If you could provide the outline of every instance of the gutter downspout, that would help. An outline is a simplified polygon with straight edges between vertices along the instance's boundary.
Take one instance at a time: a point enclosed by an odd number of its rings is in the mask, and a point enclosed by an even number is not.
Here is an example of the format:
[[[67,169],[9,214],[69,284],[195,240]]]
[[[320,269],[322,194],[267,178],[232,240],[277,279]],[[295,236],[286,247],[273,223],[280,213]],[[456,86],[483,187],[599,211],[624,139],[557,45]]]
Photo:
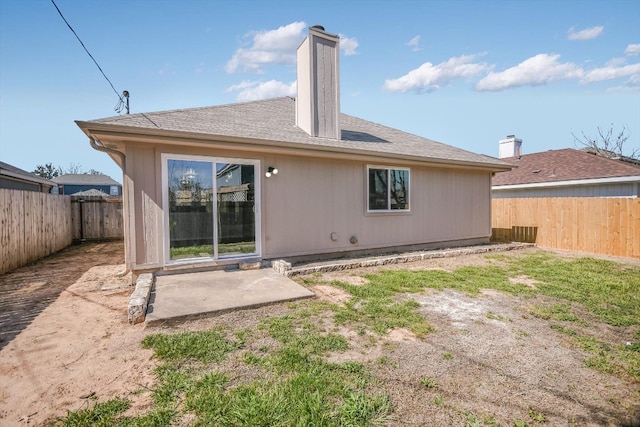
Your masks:
[[[102,143],[91,137],[90,136],[89,141],[92,148],[98,151],[118,156],[122,160],[122,165],[123,175],[126,170],[126,158],[125,154],[117,150],[105,147]],[[125,243],[125,268],[123,271],[116,273],[116,277],[122,277],[126,275],[130,272],[130,268],[128,266],[126,250],[127,246]],[[123,183],[123,189],[124,187],[124,181]]]

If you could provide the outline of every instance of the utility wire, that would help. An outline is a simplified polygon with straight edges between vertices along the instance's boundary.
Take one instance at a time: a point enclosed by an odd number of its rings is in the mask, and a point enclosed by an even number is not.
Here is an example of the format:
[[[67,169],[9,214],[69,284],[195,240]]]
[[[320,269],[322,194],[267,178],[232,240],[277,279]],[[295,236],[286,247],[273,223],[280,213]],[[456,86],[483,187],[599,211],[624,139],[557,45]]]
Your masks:
[[[54,0],[51,0],[52,3],[61,17],[80,43],[86,52],[93,61],[102,74],[109,84],[118,97],[121,103],[125,103],[124,102],[121,96],[117,91],[112,83],[106,75],[100,66],[92,55],[88,50],[80,38],[75,31],[68,22],[56,4]]]
[[[80,38],[75,31],[71,26],[62,13],[56,4],[54,0],[50,0],[63,20],[68,27],[75,36],[82,46],[87,54],[93,61],[97,67],[109,84],[118,97],[119,101],[115,108],[118,113],[122,110],[122,106],[127,104],[122,97],[115,88],[114,86],[95,59],[88,50]],[[143,113],[139,113],[157,128],[161,128],[156,123]],[[129,113],[129,109],[127,107],[127,114]]]

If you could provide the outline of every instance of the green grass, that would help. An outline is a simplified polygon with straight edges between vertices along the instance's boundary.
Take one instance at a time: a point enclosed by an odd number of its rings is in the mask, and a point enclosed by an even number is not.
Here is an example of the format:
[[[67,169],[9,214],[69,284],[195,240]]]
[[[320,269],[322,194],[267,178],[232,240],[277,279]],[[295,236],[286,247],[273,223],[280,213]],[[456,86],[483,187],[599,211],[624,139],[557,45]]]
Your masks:
[[[213,256],[213,245],[209,244],[210,245],[197,245],[185,247],[170,248],[170,258],[173,259],[192,258],[199,257],[208,257]],[[218,253],[222,255],[227,254],[248,254],[255,253],[255,242],[238,242],[236,243],[225,243],[218,244]]]
[[[571,312],[571,304],[567,303],[558,303],[547,307],[541,306],[535,306],[530,309],[529,313],[536,317],[547,320],[553,319],[554,320],[563,321],[578,322],[580,319],[576,315]]]
[[[117,418],[120,414],[130,408],[131,404],[128,400],[117,397],[108,401],[100,403],[94,402],[90,408],[83,409],[73,412],[69,411],[65,419],[58,420],[52,425],[63,427],[78,427],[83,426],[110,427],[114,425]]]
[[[640,267],[628,267],[609,261],[590,258],[581,258],[573,260],[563,260],[541,251],[528,256],[509,262],[509,270],[513,275],[524,274],[540,282],[537,286],[540,293],[567,301],[580,303],[603,321],[613,326],[640,325]]]
[[[143,347],[153,349],[155,357],[163,362],[155,369],[156,382],[151,391],[152,407],[148,412],[135,417],[126,417],[121,414],[131,405],[126,399],[116,399],[96,404],[92,408],[71,413],[57,421],[57,426],[160,426],[182,425],[185,415],[190,426],[374,426],[384,424],[390,417],[392,406],[389,395],[375,390],[377,382],[366,366],[357,362],[329,363],[325,356],[330,352],[342,352],[350,347],[344,336],[326,332],[309,316],[320,307],[311,303],[286,316],[269,318],[261,322],[256,330],[225,331],[220,328],[199,332],[148,335],[142,342]],[[229,357],[255,371],[252,379],[238,377],[235,369],[220,367]],[[276,345],[260,346],[258,350],[247,350],[247,343],[266,338],[274,340]]]

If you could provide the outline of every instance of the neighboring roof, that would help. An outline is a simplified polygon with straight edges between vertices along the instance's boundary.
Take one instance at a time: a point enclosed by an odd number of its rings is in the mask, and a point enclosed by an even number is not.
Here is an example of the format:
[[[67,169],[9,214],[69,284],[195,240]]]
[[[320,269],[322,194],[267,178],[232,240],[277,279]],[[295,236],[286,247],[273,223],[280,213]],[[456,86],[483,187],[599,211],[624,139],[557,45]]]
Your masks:
[[[89,189],[91,190],[87,190],[71,194],[71,196],[94,197],[96,196],[106,198],[110,198],[109,194],[97,189]]]
[[[506,170],[511,166],[495,158],[474,153],[345,114],[340,114],[341,140],[310,136],[295,124],[295,99],[287,97],[267,100],[217,106],[118,116],[83,122],[75,122],[90,136],[99,130],[137,134],[180,137],[186,134],[210,140],[230,138],[263,145],[282,146],[333,152],[349,152],[357,154],[383,154],[389,157],[408,158],[423,161],[434,161],[439,163],[475,166],[497,170]]]
[[[98,174],[65,174],[54,178],[51,180],[59,184],[66,185],[107,185],[111,186],[114,185],[121,186],[121,184],[106,175]]]
[[[640,180],[640,168],[618,160],[613,160],[583,151],[568,148],[566,149],[554,150],[501,159],[516,166],[516,168],[508,172],[497,173],[492,180],[493,187],[512,185],[519,185],[541,183],[548,183],[584,180],[610,179],[628,177]]]
[[[54,183],[33,173],[31,173],[4,162],[0,162],[0,176],[5,176],[14,179],[18,180],[27,181],[39,184],[47,185],[51,187],[55,185]]]

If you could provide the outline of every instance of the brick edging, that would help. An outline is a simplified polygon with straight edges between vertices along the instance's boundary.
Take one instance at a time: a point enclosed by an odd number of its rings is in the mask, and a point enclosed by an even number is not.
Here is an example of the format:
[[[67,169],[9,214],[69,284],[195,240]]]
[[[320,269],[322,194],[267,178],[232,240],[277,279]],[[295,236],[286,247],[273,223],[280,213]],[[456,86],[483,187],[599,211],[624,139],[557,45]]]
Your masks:
[[[357,260],[347,260],[330,264],[294,267],[291,263],[284,260],[276,260],[272,262],[272,268],[281,274],[288,277],[324,272],[340,271],[364,267],[370,267],[419,261],[428,259],[452,257],[466,255],[527,248],[535,246],[533,243],[511,243],[503,245],[492,245],[468,248],[452,249],[430,251],[415,253],[411,253]]]

